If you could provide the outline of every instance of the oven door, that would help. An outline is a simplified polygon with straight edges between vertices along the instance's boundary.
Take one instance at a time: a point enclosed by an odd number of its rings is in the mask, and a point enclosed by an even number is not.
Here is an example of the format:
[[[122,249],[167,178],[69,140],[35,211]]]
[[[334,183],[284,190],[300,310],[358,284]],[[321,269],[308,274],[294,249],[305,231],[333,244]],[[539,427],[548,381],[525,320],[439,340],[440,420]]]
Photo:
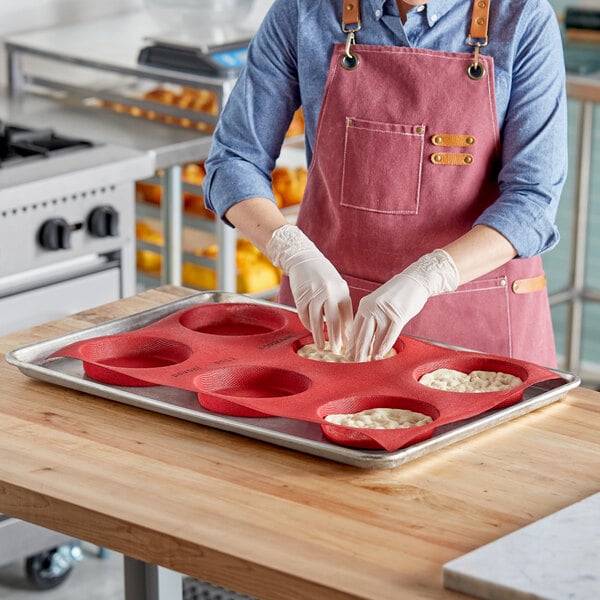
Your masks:
[[[73,314],[109,302],[117,300],[121,297],[121,270],[118,261],[109,260],[105,257],[93,256],[80,259],[43,269],[36,269],[14,276],[0,278],[0,336]]]

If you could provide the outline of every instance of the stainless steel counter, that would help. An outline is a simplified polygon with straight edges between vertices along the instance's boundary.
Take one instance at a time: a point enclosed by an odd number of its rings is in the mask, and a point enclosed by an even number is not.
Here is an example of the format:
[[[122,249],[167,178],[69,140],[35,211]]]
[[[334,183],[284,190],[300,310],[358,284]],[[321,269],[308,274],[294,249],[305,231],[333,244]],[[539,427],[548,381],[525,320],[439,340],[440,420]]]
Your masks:
[[[7,121],[33,127],[51,127],[62,134],[89,139],[93,141],[114,144],[154,154],[157,169],[169,168],[176,165],[203,160],[207,155],[211,141],[211,136],[203,133],[152,121],[142,121],[129,116],[111,111],[88,107],[76,101],[67,99],[54,99],[46,95],[35,95],[29,92],[21,94],[14,98],[10,97],[7,90],[0,88],[0,118]]]

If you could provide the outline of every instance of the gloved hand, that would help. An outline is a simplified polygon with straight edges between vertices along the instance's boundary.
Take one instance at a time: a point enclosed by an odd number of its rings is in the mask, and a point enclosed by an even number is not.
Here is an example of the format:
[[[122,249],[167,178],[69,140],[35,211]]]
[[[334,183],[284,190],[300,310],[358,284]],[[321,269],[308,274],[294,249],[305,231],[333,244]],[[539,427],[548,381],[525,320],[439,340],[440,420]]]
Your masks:
[[[432,296],[455,290],[459,283],[459,273],[453,260],[446,251],[439,249],[422,257],[370,294],[361,299],[350,335],[346,356],[350,361],[363,362],[373,359],[380,359],[390,350],[408,321],[419,313],[427,301]]]
[[[291,225],[284,225],[274,232],[266,247],[267,255],[273,264],[281,268],[289,277],[291,291],[293,295],[301,322],[312,334],[315,343],[320,350],[325,346],[323,319],[327,322],[330,350],[340,354],[346,343],[348,332],[352,322],[352,306],[347,285],[332,264],[317,248],[314,244],[298,227]]]

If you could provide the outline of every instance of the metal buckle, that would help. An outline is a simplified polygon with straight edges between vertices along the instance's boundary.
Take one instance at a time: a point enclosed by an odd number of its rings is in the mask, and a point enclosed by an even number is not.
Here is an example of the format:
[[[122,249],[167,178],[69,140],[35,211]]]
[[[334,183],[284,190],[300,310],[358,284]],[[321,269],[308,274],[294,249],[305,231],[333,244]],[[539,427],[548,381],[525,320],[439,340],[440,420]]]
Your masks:
[[[347,34],[345,50],[344,56],[342,57],[341,62],[342,67],[347,70],[352,70],[358,67],[360,61],[358,55],[351,53],[350,49],[352,45],[356,43],[355,32],[360,30],[360,23],[358,23],[358,29],[353,29],[347,30]],[[341,27],[344,29],[344,26]]]
[[[360,18],[356,23],[347,25],[342,22],[342,26],[341,27],[343,32],[346,33],[355,33],[361,30],[361,23]]]
[[[475,48],[473,61],[467,68],[467,75],[473,80],[478,80],[483,78],[486,71],[484,66],[479,60],[480,48],[488,45],[488,37],[482,38],[473,38],[469,35],[467,39],[467,44]]]

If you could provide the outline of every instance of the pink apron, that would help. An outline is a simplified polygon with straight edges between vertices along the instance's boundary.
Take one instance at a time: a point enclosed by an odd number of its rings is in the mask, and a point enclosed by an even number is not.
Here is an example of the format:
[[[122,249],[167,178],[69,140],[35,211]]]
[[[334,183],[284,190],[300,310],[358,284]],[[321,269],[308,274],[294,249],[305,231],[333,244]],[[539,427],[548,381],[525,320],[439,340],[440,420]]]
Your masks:
[[[415,48],[361,45],[348,43],[334,46],[316,137],[315,148],[297,224],[332,262],[349,285],[355,311],[359,300],[427,252],[442,247],[467,232],[478,217],[499,195],[497,181],[500,164],[500,141],[497,121],[492,58],[475,53],[451,53]],[[527,259],[516,259],[452,292],[431,298],[422,311],[405,326],[404,333],[490,353],[528,360],[548,367],[556,366],[555,346],[544,273],[540,256]],[[278,301],[294,305],[288,282],[284,277]],[[466,73],[475,64],[477,79]]]

